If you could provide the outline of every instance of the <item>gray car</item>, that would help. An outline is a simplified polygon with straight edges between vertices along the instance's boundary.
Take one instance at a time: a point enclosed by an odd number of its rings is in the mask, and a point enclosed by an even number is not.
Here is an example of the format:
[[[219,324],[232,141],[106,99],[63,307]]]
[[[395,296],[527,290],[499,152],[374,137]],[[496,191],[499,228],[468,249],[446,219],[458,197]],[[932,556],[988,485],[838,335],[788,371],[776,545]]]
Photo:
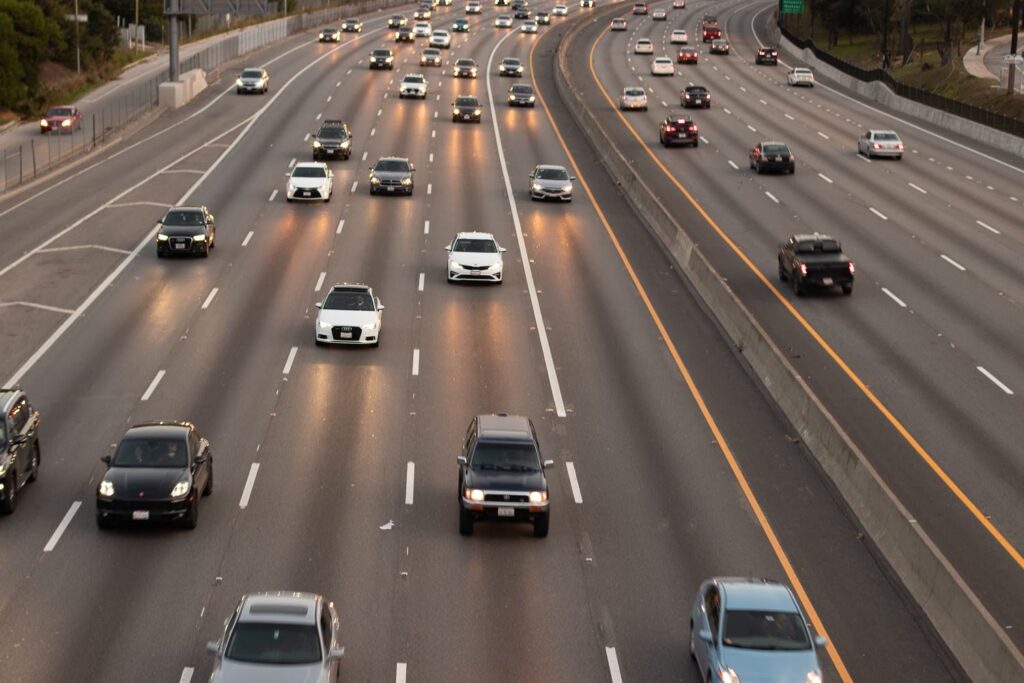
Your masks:
[[[893,130],[877,130],[873,129],[865,132],[858,140],[858,152],[868,158],[877,157],[892,157],[896,159],[901,159],[905,148],[900,138]]]
[[[217,657],[210,683],[334,683],[340,680],[340,662],[345,650],[338,642],[339,622],[333,605],[318,594],[295,592],[263,592],[244,595],[233,613],[225,622],[224,634],[219,641],[207,643],[207,650]]]
[[[269,75],[266,69],[258,68],[247,68],[242,70],[236,80],[236,93],[240,94],[245,93],[256,93],[265,94],[269,88]]]
[[[576,178],[570,175],[565,167],[553,165],[539,165],[530,173],[530,195],[532,200],[555,199],[568,202],[572,200],[573,182]]]
[[[413,178],[414,166],[407,158],[393,157],[382,157],[371,167],[370,180],[370,194],[405,194],[412,195],[414,187]]]
[[[821,670],[816,650],[825,645],[825,638],[812,636],[806,620],[794,596],[787,586],[771,580],[754,578],[713,578],[703,582],[693,605],[690,620],[690,651],[705,681],[771,681],[779,683],[821,683]]]

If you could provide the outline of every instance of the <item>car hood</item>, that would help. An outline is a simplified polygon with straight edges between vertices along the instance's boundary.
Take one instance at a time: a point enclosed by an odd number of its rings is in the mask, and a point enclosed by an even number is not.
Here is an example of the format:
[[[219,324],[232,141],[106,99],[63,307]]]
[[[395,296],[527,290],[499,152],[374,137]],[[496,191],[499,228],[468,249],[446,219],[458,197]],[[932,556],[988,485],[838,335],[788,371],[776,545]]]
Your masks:
[[[377,319],[377,311],[331,310],[325,310],[321,309],[318,314],[318,320],[333,325],[359,327],[376,323]]]
[[[291,177],[290,182],[294,188],[309,189],[313,189],[323,187],[327,184],[328,178]]]
[[[169,468],[110,467],[103,478],[113,483],[115,493],[114,498],[120,500],[159,500],[169,498],[174,485],[188,474],[185,469]]]
[[[411,177],[411,173],[404,171],[375,171],[371,174],[381,180],[400,180],[407,177]]]
[[[738,675],[741,683],[804,683],[808,672],[820,670],[814,649],[794,651],[772,651],[722,647],[722,665],[732,668]]]
[[[191,237],[195,235],[203,233],[206,231],[205,227],[201,225],[193,226],[169,226],[165,225],[160,228],[160,233],[169,237]]]
[[[400,83],[401,88],[409,89],[426,90],[427,86],[426,82],[404,81]]]
[[[321,663],[302,665],[281,665],[275,666],[255,664],[223,660],[211,679],[211,683],[328,683],[329,678]]]
[[[347,138],[341,137],[335,137],[317,136],[315,139],[322,144],[326,143],[331,144],[339,144],[347,140]]]
[[[546,485],[544,476],[542,472],[520,472],[481,470],[476,470],[471,468],[466,471],[464,482],[465,487],[491,490],[526,491],[546,490]]]
[[[540,186],[545,189],[568,189],[571,185],[571,181],[567,179],[563,180],[555,179],[540,179],[534,178],[532,182]]]
[[[453,252],[450,252],[450,258],[460,265],[474,267],[489,267],[502,261],[500,253],[459,252]]]
[[[244,77],[240,79],[243,84],[250,85],[254,85],[262,82],[262,77]]]

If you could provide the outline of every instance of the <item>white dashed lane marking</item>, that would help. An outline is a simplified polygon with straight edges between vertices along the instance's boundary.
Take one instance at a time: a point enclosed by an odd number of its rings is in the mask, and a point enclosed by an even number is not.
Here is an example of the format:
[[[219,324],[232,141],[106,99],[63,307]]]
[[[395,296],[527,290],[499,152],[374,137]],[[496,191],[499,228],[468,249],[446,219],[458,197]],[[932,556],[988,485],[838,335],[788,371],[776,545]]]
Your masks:
[[[977,225],[997,235],[1002,234],[999,230],[979,220],[976,220]]]
[[[161,368],[157,373],[145,391],[141,398],[141,401],[148,401],[167,372]]]
[[[940,257],[951,265],[956,268],[962,272],[966,271],[966,267],[963,266],[951,258],[944,254],[941,254]]]
[[[317,280],[314,290],[315,292],[319,292],[322,288],[324,281],[326,277],[326,272],[321,272]]]
[[[566,466],[574,501],[577,504],[582,504],[582,496],[576,472],[573,461],[566,462]]]
[[[245,509],[248,505],[259,469],[260,465],[259,463],[252,463],[250,470],[245,483],[239,504],[240,509]]]
[[[894,294],[888,289],[882,286],[882,291],[896,303],[902,308],[906,308],[907,304]]]
[[[779,201],[771,192],[765,191],[765,195],[775,203],[777,204],[781,203]]]
[[[872,207],[869,207],[869,210],[874,214],[883,220],[888,220],[887,216],[876,209]]]
[[[830,184],[833,184],[833,180],[831,179],[827,176],[821,173],[817,173],[818,177]]]
[[[211,291],[208,296],[204,301],[201,307],[202,311],[208,309],[213,300],[217,294],[219,290],[219,288],[214,287]]]
[[[254,231],[250,230],[247,234],[245,238],[244,238],[241,246],[243,247],[247,246],[254,234]]]
[[[917,191],[923,194],[928,194],[928,192],[924,189],[913,183],[908,182],[908,186]]]
[[[81,501],[74,501],[44,547],[44,552],[52,552],[71,522],[78,510],[82,505]]]
[[[991,381],[1005,393],[1012,396],[1014,393],[1010,388],[982,366],[976,366],[978,371]]]
[[[290,374],[296,355],[297,355],[298,347],[295,346],[291,347],[284,366],[282,373],[286,375]]]

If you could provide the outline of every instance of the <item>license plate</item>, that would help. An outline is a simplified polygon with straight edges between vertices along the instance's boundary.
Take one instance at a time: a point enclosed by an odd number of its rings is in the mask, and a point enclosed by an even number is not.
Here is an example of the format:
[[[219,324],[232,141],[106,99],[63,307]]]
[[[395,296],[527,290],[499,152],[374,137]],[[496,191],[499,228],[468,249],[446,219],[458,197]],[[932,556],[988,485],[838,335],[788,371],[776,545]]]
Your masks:
[[[777,156],[773,157],[774,162],[775,161],[780,162],[782,161],[782,157],[780,156]]]
[[[352,337],[352,333],[350,332],[339,332],[338,337],[342,339],[351,339]]]
[[[498,517],[514,517],[515,513],[515,508],[499,507],[498,510]]]
[[[185,244],[181,243],[178,243],[174,245],[175,250],[176,249],[181,250],[185,249]]]
[[[827,277],[826,277],[822,279],[823,286],[824,285],[829,286],[833,284],[833,278]]]
[[[148,520],[150,516],[149,510],[134,510],[132,513],[132,520]]]
[[[393,186],[388,186],[387,190],[389,191],[387,192],[391,192],[395,191],[396,188]]]
[[[465,120],[469,120],[471,119],[471,115],[463,115],[463,119]]]
[[[312,196],[312,191],[305,191],[301,192],[302,195],[307,197]]]

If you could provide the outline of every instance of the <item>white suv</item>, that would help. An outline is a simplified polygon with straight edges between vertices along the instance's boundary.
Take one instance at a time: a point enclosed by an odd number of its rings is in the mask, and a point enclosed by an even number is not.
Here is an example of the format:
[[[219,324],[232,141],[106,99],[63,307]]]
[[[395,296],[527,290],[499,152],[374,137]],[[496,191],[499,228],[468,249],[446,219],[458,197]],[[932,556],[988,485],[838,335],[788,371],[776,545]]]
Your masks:
[[[503,279],[503,253],[507,250],[499,245],[492,234],[481,232],[462,232],[457,234],[450,244],[444,248],[448,253],[447,278],[448,282],[471,280],[501,283]]]
[[[399,98],[409,97],[425,99],[427,95],[427,79],[421,74],[407,74],[400,83],[399,90]]]
[[[434,30],[430,37],[429,44],[431,47],[446,48],[450,48],[451,38],[449,32],[446,30]]]

